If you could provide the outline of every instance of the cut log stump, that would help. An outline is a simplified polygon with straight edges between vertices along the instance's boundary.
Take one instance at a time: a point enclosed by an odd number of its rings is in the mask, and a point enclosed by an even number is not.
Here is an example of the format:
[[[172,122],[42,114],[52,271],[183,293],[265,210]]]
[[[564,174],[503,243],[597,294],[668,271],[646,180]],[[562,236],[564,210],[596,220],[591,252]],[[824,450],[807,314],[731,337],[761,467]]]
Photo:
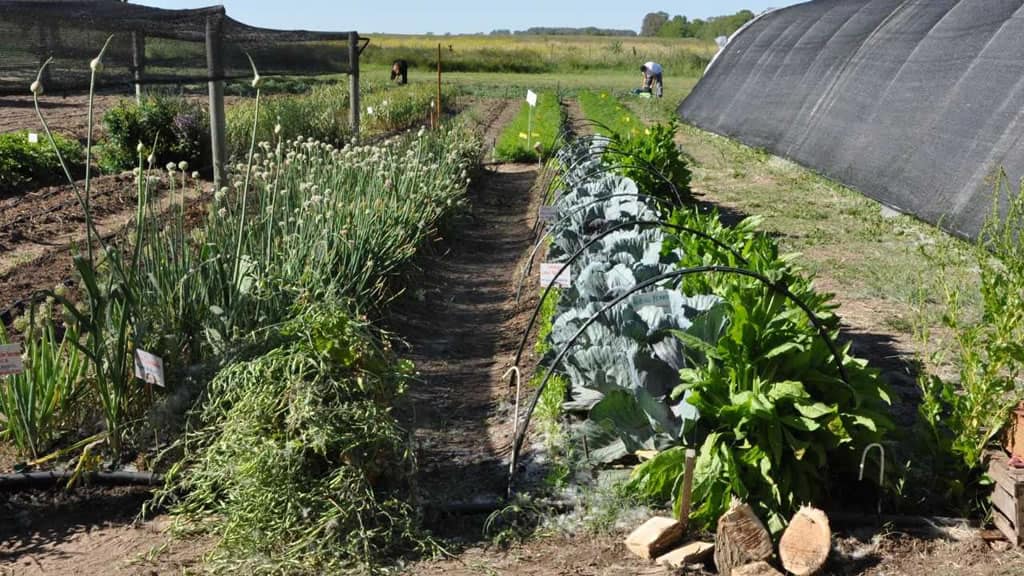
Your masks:
[[[821,571],[827,561],[831,546],[831,533],[829,519],[823,511],[810,507],[803,507],[792,518],[780,541],[779,553],[784,569],[796,576],[810,576]]]
[[[666,565],[671,568],[676,569],[692,564],[701,563],[708,559],[711,555],[715,547],[714,543],[698,542],[694,542],[660,556],[656,558],[656,563],[660,565]]]
[[[758,561],[758,562],[747,564],[733,569],[732,576],[784,576],[772,566],[764,561]]]
[[[735,568],[752,563],[770,559],[774,550],[770,535],[761,521],[747,504],[734,500],[730,509],[718,520],[714,557],[716,566],[721,576],[731,576]]]
[[[650,559],[660,556],[675,547],[682,539],[684,528],[676,519],[661,517],[653,517],[637,528],[626,538],[625,543],[628,549],[641,558]]]

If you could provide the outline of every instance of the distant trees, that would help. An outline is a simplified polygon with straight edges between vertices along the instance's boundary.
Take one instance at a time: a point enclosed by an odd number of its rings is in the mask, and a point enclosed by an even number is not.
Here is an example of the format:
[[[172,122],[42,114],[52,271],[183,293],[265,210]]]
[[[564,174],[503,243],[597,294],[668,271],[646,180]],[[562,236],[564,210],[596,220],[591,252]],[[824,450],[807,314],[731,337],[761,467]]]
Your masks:
[[[580,35],[593,36],[637,36],[635,30],[621,29],[609,29],[593,27],[576,28],[568,27],[532,27],[524,30],[511,31],[507,29],[497,29],[490,32],[491,36],[512,35],[572,35],[576,36]]]
[[[665,12],[648,13],[643,20],[641,32],[641,36],[652,36],[676,38],[695,38],[712,41],[719,36],[729,36],[745,24],[754,18],[754,13],[749,10],[742,10],[734,14],[703,19],[688,20],[686,16],[678,15],[671,17]]]
[[[665,12],[658,12],[654,13],[648,13],[643,20],[640,35],[643,36],[656,36],[660,30],[669,20],[669,14]]]

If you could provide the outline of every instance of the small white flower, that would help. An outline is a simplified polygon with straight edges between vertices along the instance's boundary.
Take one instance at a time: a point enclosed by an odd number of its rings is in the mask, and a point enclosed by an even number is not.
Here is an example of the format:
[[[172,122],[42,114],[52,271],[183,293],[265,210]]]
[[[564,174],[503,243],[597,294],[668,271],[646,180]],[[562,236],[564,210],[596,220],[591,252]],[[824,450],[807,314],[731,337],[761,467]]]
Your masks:
[[[99,57],[93,59],[90,63],[90,69],[95,73],[99,73],[103,71],[103,64]]]
[[[136,149],[139,154],[143,153],[144,151],[144,146],[142,142],[140,141],[137,145]]]
[[[219,209],[217,213],[220,218],[226,218],[226,217],[228,213],[227,209],[223,207]]]
[[[147,162],[150,166],[154,165],[156,160],[155,156],[152,152],[147,158]]]
[[[374,112],[374,110],[372,106],[366,108],[368,109],[366,110],[368,115],[372,116]]]
[[[200,173],[197,171],[193,171],[191,175],[192,179],[199,179],[200,177]]]
[[[166,170],[169,172],[173,172],[175,171],[177,167],[175,163],[171,162],[169,162],[166,166]]]
[[[274,128],[274,133],[275,135],[279,135],[281,133],[282,129],[281,125],[280,124],[276,124]]]
[[[41,96],[44,92],[44,88],[42,83],[38,80],[33,81],[30,87],[31,92],[36,96]]]
[[[187,172],[188,170],[188,165],[187,161],[182,161],[178,163],[178,169],[183,172]]]

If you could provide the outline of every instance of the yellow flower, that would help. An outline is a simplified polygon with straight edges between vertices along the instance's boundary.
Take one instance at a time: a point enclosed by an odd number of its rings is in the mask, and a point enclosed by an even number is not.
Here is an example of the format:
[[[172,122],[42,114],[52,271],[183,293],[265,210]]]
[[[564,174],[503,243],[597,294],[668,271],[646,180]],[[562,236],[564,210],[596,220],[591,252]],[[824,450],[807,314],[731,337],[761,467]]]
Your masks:
[[[520,132],[518,135],[518,137],[525,140],[526,139],[528,139],[528,135],[524,132]]]
[[[646,135],[650,135],[651,133],[649,129],[645,128],[644,132],[645,132]]]

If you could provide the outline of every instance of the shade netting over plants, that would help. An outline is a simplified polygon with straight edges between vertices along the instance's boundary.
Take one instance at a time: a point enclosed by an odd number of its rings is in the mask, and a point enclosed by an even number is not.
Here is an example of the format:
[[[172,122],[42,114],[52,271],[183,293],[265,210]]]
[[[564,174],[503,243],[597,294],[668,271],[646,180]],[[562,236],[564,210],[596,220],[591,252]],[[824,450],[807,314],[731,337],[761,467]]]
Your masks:
[[[352,70],[347,46],[349,32],[318,32],[271,30],[245,25],[227,16],[221,6],[187,10],[167,10],[125,3],[115,0],[0,0],[0,94],[25,94],[43,61],[52,56],[54,60],[44,84],[49,92],[72,92],[88,89],[90,60],[96,56],[109,34],[114,36],[104,60],[105,69],[99,80],[101,88],[132,89],[137,61],[133,54],[141,54],[141,84],[183,84],[209,81],[206,44],[208,26],[219,30],[223,45],[224,73],[218,79],[248,78],[253,75],[246,53],[252,56],[262,76],[346,73]]]
[[[1024,0],[816,0],[765,14],[731,39],[678,112],[692,124],[789,158],[854,187],[885,204],[934,223],[962,236],[975,237],[991,207],[992,188],[986,179],[1002,166],[1012,178],[1024,172]]]

